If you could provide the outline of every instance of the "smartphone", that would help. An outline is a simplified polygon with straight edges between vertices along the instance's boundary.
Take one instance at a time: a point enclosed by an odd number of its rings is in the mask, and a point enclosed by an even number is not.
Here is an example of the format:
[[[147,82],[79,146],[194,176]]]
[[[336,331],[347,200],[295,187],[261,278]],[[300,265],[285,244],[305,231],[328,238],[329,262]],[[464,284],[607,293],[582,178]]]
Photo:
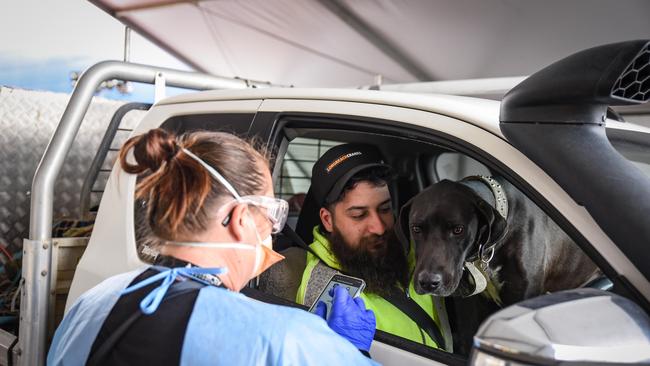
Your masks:
[[[332,302],[333,298],[330,295],[330,290],[337,286],[344,286],[352,298],[359,296],[365,287],[366,285],[364,280],[350,276],[340,274],[336,274],[331,277],[328,283],[320,294],[317,299],[312,305],[309,310],[310,312],[314,313],[317,305],[320,301],[324,302],[327,308],[326,317],[329,318],[331,311]]]

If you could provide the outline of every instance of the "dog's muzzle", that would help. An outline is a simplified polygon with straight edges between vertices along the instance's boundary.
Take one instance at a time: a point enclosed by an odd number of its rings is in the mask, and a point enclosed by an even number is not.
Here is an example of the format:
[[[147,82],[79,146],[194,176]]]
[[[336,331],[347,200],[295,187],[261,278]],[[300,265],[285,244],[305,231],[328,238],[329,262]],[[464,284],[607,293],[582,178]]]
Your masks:
[[[424,291],[428,293],[432,293],[439,289],[442,283],[442,275],[438,273],[420,272],[418,275],[417,282],[420,288]]]

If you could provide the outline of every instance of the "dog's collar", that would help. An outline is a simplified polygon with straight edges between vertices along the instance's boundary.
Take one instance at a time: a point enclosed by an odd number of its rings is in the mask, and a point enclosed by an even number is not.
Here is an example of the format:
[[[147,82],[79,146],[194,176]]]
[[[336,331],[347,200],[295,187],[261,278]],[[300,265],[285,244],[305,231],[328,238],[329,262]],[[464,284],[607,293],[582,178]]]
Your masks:
[[[467,272],[468,277],[467,281],[475,287],[471,294],[463,296],[466,297],[470,297],[482,293],[488,298],[495,302],[500,307],[502,307],[502,301],[499,294],[500,286],[497,281],[488,274],[485,268],[481,269],[471,262],[466,262],[464,265],[463,270]]]
[[[470,176],[465,178],[459,182],[471,189],[478,195],[492,205],[499,214],[507,221],[509,210],[507,197],[500,183],[493,178],[488,176],[479,175],[475,176]],[[482,267],[487,268],[494,255],[495,249],[504,239],[508,231],[507,226],[498,238],[492,242],[480,243],[477,252],[469,256],[469,261],[480,260]],[[487,192],[484,187],[488,187]],[[475,182],[479,184],[472,184]]]
[[[487,186],[491,190],[493,202],[491,202],[496,210],[503,218],[507,220],[509,210],[508,201],[504,191],[500,183],[493,178],[488,176],[478,175],[474,176],[470,176],[463,179],[460,183],[468,183],[472,181],[480,182]],[[470,184],[466,184],[469,188],[474,189]]]

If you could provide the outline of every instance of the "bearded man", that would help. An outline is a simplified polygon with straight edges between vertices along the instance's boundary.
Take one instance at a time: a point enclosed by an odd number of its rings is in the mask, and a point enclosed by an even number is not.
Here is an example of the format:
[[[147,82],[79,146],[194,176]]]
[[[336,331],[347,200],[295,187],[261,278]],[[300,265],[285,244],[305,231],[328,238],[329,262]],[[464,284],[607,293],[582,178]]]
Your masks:
[[[373,146],[361,144],[346,144],[336,146],[327,151],[315,164],[312,171],[310,193],[320,206],[320,224],[313,228],[314,241],[310,246],[314,254],[307,253],[307,263],[296,298],[297,302],[308,306],[312,305],[333,274],[340,273],[363,279],[367,285],[361,296],[368,309],[375,313],[377,329],[435,348],[444,348],[444,343],[451,344],[449,334],[442,335],[439,329],[444,309],[442,299],[434,298],[430,295],[418,295],[414,290],[410,275],[415,263],[414,250],[407,248],[397,240],[394,231],[394,216],[388,184],[392,176],[391,168],[383,163],[380,152]],[[412,312],[414,306],[419,308]]]

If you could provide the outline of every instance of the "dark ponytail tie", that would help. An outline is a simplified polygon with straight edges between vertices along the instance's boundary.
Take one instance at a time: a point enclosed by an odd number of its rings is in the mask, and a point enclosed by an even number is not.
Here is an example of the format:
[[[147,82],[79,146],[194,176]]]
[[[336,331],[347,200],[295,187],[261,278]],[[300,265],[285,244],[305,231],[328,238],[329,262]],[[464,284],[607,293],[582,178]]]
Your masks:
[[[171,148],[166,159],[167,162],[171,162],[178,154],[181,150],[181,148],[175,139],[171,141]]]

